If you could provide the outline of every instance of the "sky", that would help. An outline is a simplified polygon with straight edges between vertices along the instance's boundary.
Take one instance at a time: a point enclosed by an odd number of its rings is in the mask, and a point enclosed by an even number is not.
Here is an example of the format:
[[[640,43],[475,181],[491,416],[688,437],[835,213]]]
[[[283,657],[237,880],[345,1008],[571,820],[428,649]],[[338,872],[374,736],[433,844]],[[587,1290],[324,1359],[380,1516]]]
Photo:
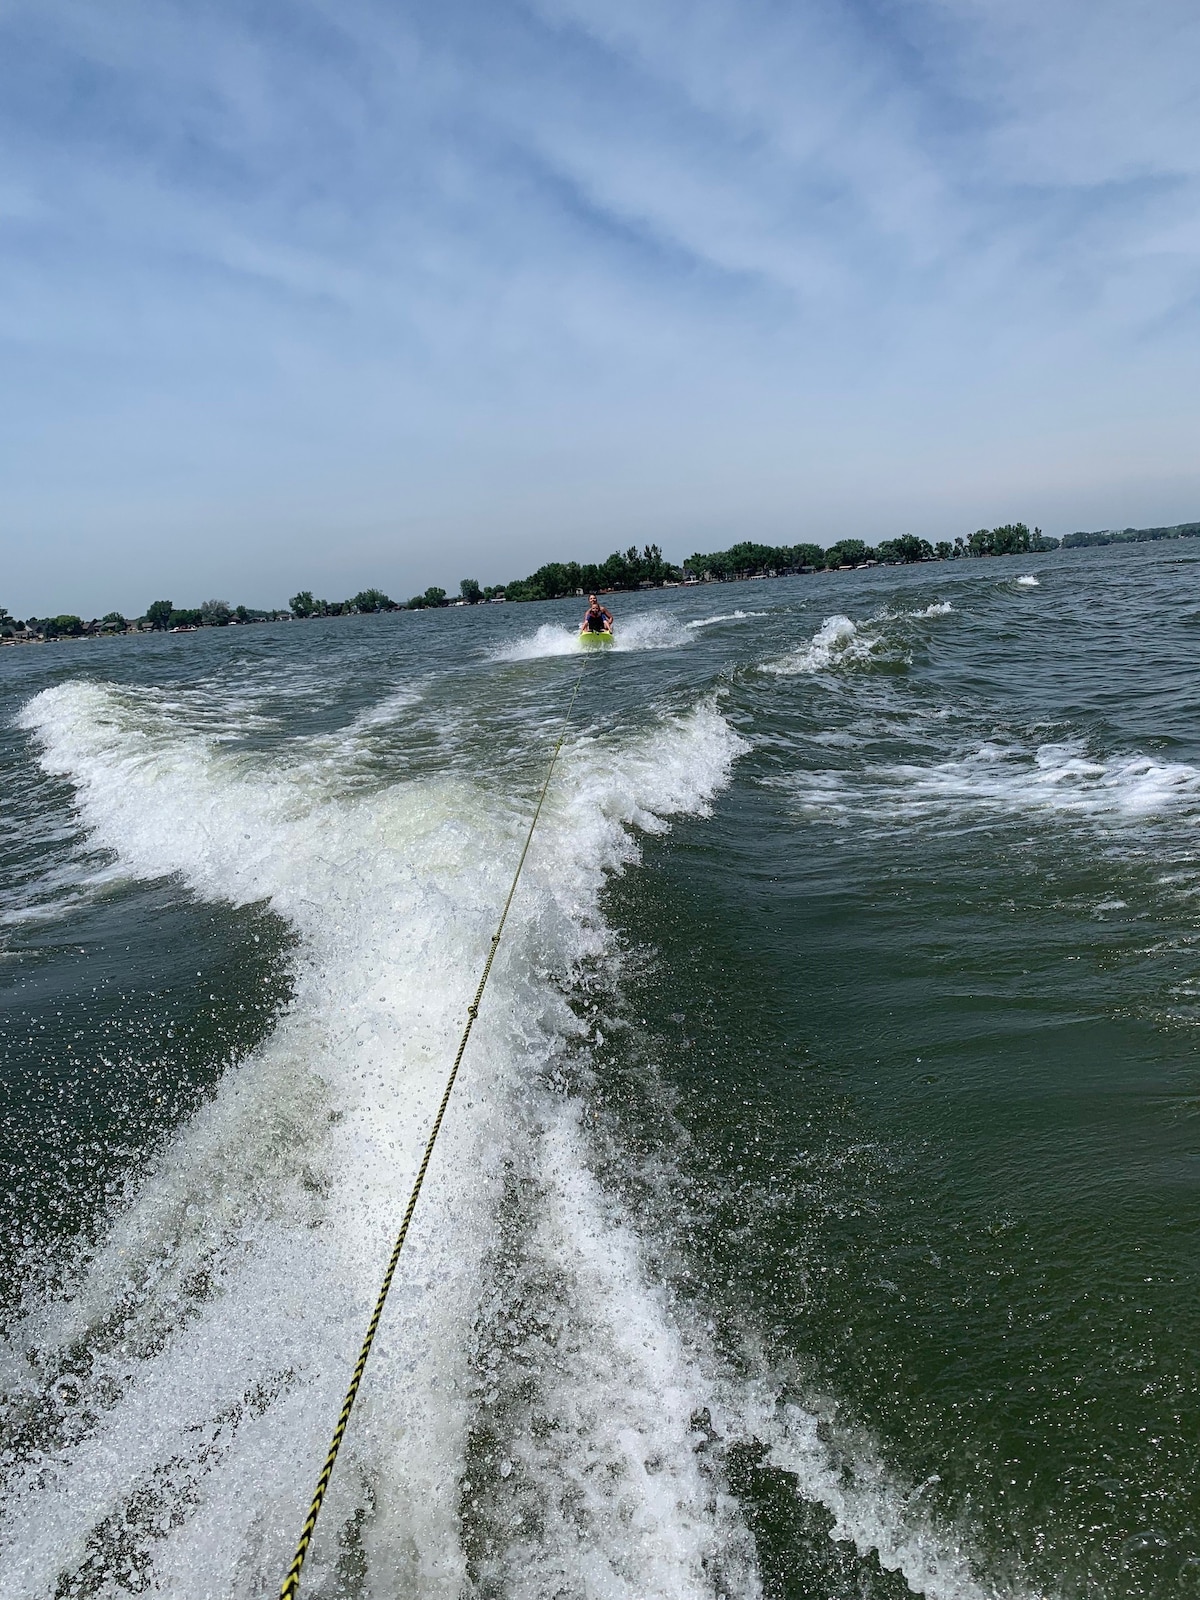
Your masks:
[[[152,598],[277,605],[302,586],[336,599],[372,584],[401,599],[431,583],[504,582],[550,559],[587,559],[653,540],[673,559],[748,537],[770,542],[954,535],[1019,518],[1050,533],[1200,519],[1200,7],[1188,0],[387,0],[0,0],[0,603],[19,614],[141,612]]]

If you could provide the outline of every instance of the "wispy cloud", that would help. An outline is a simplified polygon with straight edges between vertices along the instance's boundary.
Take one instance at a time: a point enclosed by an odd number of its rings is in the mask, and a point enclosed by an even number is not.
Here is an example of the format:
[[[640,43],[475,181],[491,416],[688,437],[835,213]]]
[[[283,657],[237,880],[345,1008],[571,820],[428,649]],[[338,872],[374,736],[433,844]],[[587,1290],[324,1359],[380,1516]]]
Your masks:
[[[274,595],[301,570],[334,590],[378,577],[403,588],[442,578],[447,559],[500,575],[548,552],[648,537],[689,542],[693,533],[948,530],[1021,513],[1050,526],[1198,514],[1194,380],[1200,283],[1200,111],[1191,84],[1200,20],[1192,4],[978,0],[508,0],[316,1],[261,6],[36,1],[0,11],[0,355],[3,359],[0,531],[18,607],[58,598],[65,561],[94,602],[135,604],[134,580]]]

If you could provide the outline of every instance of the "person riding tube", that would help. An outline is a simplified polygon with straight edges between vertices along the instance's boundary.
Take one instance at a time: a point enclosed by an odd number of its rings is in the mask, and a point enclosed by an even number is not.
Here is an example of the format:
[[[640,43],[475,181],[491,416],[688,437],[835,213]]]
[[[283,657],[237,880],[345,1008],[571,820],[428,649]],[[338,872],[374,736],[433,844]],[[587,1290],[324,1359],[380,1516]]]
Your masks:
[[[598,600],[596,594],[590,594],[589,605],[582,621],[580,629],[581,633],[593,633],[612,632],[614,624],[613,615]]]

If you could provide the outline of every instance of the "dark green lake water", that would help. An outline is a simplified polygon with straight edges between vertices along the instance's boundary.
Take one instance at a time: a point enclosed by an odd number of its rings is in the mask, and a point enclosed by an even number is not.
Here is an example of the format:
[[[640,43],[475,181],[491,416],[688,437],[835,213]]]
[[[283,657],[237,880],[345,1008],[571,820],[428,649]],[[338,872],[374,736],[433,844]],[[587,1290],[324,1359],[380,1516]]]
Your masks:
[[[1200,553],[1181,543],[618,596],[619,649],[581,659],[570,635],[574,603],[364,618],[0,651],[0,989],[3,1473],[0,1587],[5,1597],[271,1594],[290,1558],[421,1145],[576,675],[584,669],[574,723],[305,1574],[309,1596],[780,1597],[1199,1596],[1200,1092]]]

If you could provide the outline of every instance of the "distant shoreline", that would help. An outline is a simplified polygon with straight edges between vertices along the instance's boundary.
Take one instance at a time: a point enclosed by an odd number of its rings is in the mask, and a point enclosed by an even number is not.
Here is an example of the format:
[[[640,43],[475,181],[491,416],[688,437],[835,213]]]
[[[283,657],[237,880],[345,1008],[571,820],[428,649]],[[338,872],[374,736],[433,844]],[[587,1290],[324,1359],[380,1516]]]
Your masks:
[[[854,571],[1007,555],[1046,554],[1064,550],[1159,542],[1200,537],[1200,521],[1140,529],[1078,531],[1053,540],[1019,522],[934,545],[911,534],[870,547],[860,540],[843,540],[826,549],[815,545],[768,546],[746,541],[722,551],[694,554],[679,567],[665,561],[657,545],[615,553],[601,564],[548,563],[528,578],[484,589],[475,580],[463,579],[457,599],[434,586],[407,602],[394,602],[380,589],[363,590],[349,601],[331,603],[302,590],[283,608],[265,611],[209,600],[197,608],[177,611],[169,601],[156,601],[141,618],[127,619],[116,612],[88,621],[69,613],[45,618],[15,619],[0,605],[0,647],[154,633],[186,634],[218,628],[377,613],[584,598],[588,592],[611,594],[703,586],[841,571]],[[602,583],[601,575],[625,580]]]

